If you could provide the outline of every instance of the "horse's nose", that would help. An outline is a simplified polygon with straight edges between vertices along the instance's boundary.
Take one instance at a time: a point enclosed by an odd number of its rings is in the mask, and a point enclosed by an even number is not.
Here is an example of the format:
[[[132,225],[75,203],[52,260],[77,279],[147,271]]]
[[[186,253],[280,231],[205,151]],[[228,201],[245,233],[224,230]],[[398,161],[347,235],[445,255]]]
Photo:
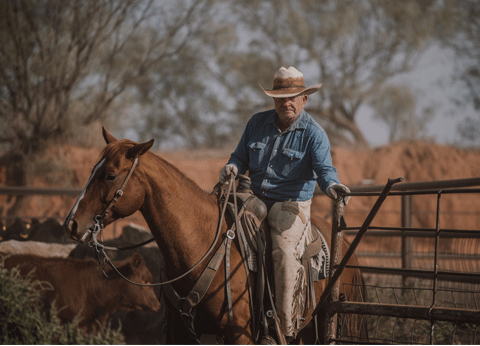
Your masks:
[[[75,235],[76,236],[78,228],[78,224],[75,219],[70,219],[72,220],[68,220],[65,224],[65,228],[70,238],[71,238],[75,240],[76,239]]]

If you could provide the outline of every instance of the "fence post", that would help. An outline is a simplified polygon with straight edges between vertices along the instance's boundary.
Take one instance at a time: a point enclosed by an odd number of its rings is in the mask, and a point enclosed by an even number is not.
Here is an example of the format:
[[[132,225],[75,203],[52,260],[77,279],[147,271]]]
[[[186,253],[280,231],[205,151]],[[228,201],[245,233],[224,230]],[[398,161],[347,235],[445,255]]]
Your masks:
[[[402,235],[402,269],[411,269],[413,266],[413,238],[408,236],[404,232]],[[402,227],[411,227],[411,207],[412,195],[402,195],[401,202],[402,200],[401,219]],[[404,275],[402,279],[403,286],[406,287],[408,283],[408,277]]]
[[[342,250],[343,238],[342,225],[344,210],[344,204],[342,200],[338,200],[334,202],[332,221],[331,256],[330,260],[329,279],[331,280],[342,259]],[[321,326],[324,330],[320,333],[324,338],[321,344],[334,344],[333,340],[335,340],[337,336],[337,327],[338,313],[332,312],[329,307],[331,303],[339,300],[340,286],[340,280],[337,280],[333,286],[330,295],[328,296],[324,306],[325,318]]]

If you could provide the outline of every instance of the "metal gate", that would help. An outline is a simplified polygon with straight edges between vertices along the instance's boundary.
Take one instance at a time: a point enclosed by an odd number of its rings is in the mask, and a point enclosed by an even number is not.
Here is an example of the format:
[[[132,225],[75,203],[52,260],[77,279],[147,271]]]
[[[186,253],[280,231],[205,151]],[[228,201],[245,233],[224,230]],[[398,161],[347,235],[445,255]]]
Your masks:
[[[347,252],[342,257],[341,246],[344,231],[354,229],[345,227],[343,221],[344,206],[342,201],[337,201],[333,207],[331,262],[329,282],[314,313],[326,314],[326,323],[320,327],[323,344],[336,343],[380,343],[401,344],[468,343],[477,344],[480,340],[480,292],[476,289],[443,289],[437,284],[441,281],[451,281],[470,284],[475,288],[480,284],[480,272],[470,273],[440,270],[438,265],[440,256],[439,238],[453,236],[474,239],[480,237],[480,229],[470,230],[450,229],[442,228],[440,224],[441,196],[448,194],[461,194],[479,198],[480,189],[467,187],[480,185],[480,178],[419,183],[400,183],[404,178],[390,179],[381,192],[376,188],[353,189],[349,196],[378,196],[377,201],[356,234]],[[391,268],[367,266],[349,266],[347,264],[367,230],[380,229],[384,232],[399,232],[402,237],[402,250],[411,248],[410,237],[420,233],[425,237],[434,237],[433,267],[429,270],[411,269],[408,257],[402,257],[402,268]],[[402,227],[373,227],[371,224],[387,196],[402,196],[402,207],[409,203],[409,198],[414,195],[436,195],[436,224],[434,228],[418,228],[410,227],[407,215],[402,214]],[[405,284],[398,286],[368,286],[378,295],[379,290],[390,290],[393,298],[392,302],[383,302],[377,297],[368,302],[366,296],[361,302],[348,301],[348,297],[342,296],[339,278],[345,267],[352,267],[368,272],[400,276]],[[342,328],[342,320],[347,313],[361,315],[363,323],[372,323],[376,317],[375,326],[369,325],[373,332],[368,339],[363,339],[358,335],[344,335]],[[391,335],[387,338],[379,336],[378,330],[381,318],[394,318]],[[406,327],[405,319],[411,320],[410,340],[399,340],[395,335],[395,329]],[[418,287],[405,285],[409,278],[420,278],[431,281],[431,288]],[[422,327],[424,331],[426,322],[428,337],[417,337],[414,329]],[[450,323],[454,326],[449,328],[449,336],[438,341],[440,335],[446,334],[444,323]],[[441,298],[449,294],[452,304],[446,304]],[[398,298],[402,294],[406,296],[407,300]],[[470,338],[464,337],[467,330]],[[423,299],[419,303],[421,294]]]

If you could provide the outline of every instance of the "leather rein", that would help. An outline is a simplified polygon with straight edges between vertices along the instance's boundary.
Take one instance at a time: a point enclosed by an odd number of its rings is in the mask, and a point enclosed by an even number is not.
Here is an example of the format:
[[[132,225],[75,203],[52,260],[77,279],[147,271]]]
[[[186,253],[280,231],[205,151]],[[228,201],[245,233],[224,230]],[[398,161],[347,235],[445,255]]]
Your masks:
[[[103,263],[102,263],[104,274],[106,276],[105,263],[106,261],[116,272],[123,279],[132,284],[139,286],[160,286],[170,284],[183,278],[190,273],[203,262],[212,251],[216,244],[219,238],[229,196],[233,185],[234,195],[235,193],[235,177],[232,173],[220,219],[218,224],[215,238],[208,250],[196,264],[184,273],[173,279],[157,283],[149,284],[142,284],[131,281],[122,274],[119,271],[113,264],[107,255],[104,249],[111,250],[127,250],[139,247],[148,244],[156,239],[152,238],[142,243],[130,246],[118,248],[105,246],[97,241],[97,235],[104,229],[103,222],[104,218],[109,214],[112,208],[119,198],[123,196],[123,191],[126,185],[138,163],[139,158],[136,157],[119,190],[117,190],[112,199],[107,205],[100,215],[95,216],[95,225],[90,230],[92,238],[88,245],[91,247],[95,247],[97,257],[97,261],[101,262],[99,255],[103,256]],[[229,237],[228,232],[226,237]]]

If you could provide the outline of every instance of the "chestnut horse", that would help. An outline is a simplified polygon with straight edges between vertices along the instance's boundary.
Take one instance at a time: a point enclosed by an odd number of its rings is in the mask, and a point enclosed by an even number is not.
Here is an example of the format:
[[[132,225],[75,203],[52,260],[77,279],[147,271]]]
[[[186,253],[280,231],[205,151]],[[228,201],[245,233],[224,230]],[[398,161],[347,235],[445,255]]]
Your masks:
[[[170,163],[149,151],[153,144],[153,140],[138,144],[127,139],[117,140],[103,128],[103,136],[107,144],[103,151],[101,159],[96,165],[88,182],[65,222],[66,230],[72,239],[84,243],[91,240],[96,216],[100,215],[115,195],[129,173],[134,162],[138,157],[138,163],[123,188],[123,195],[104,217],[102,222],[105,226],[119,218],[127,217],[139,209],[145,219],[164,257],[164,268],[167,278],[172,279],[186,272],[196,264],[209,249],[216,236],[222,208],[216,195],[207,193]],[[240,253],[236,246],[231,246],[231,255],[230,276],[233,319],[229,319],[225,303],[225,267],[220,266],[205,296],[197,307],[196,330],[210,334],[222,330],[227,343],[250,344],[256,341],[251,329],[251,315],[246,273]],[[187,275],[171,284],[181,296],[186,296],[195,284],[213,253],[203,262]],[[357,270],[347,268],[340,278],[341,282],[348,284],[362,284],[362,279]],[[331,236],[331,226],[324,220],[317,220],[316,225],[329,243]],[[177,343],[193,343],[186,332],[180,333],[169,330],[175,336],[169,341]],[[320,298],[327,280],[315,281],[316,299]],[[168,322],[169,328],[178,329],[182,322]],[[350,299],[353,292],[352,286],[346,285],[346,295]],[[222,236],[227,230],[227,222],[223,220],[221,226]],[[304,327],[310,322],[312,309],[308,312]],[[316,341],[305,334],[304,340]],[[354,257],[349,264],[358,264]],[[216,247],[220,246],[222,240],[220,236]],[[343,249],[345,253],[348,246],[346,242]]]

